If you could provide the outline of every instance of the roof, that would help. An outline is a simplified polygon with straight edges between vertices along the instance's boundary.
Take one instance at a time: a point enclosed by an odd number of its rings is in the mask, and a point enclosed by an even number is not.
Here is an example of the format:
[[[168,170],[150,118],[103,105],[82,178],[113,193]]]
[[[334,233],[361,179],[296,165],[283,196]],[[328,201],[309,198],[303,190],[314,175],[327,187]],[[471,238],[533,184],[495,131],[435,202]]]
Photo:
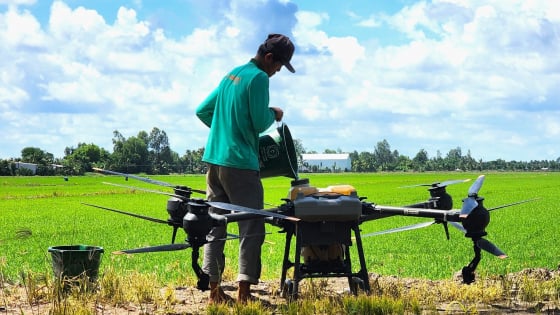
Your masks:
[[[340,154],[302,154],[302,159],[305,160],[344,160],[349,159],[349,154],[347,153],[344,153]]]

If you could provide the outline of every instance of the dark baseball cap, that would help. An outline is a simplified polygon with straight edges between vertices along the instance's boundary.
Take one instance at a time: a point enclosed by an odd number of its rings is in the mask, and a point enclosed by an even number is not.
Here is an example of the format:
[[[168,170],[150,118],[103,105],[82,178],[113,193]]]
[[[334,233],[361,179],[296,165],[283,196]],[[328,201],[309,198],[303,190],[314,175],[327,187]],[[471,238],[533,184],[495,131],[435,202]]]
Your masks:
[[[293,66],[289,63],[293,55],[295,48],[293,44],[290,39],[286,36],[281,34],[269,34],[267,38],[263,44],[265,51],[270,52],[274,55],[275,59],[281,62],[290,72],[295,73]]]

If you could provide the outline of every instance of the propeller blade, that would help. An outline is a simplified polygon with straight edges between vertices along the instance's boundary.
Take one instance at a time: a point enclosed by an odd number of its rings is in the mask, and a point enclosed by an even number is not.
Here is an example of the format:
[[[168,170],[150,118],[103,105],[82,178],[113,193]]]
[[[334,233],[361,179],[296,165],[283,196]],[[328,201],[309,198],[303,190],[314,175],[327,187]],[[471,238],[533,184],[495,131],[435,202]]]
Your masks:
[[[133,178],[138,180],[157,185],[161,186],[170,187],[174,187],[174,185],[160,181],[154,180],[149,178],[138,176],[131,174],[122,173],[114,171],[106,170],[94,167],[92,169],[99,172],[104,173],[115,175],[119,175],[121,176]]]
[[[125,185],[117,184],[115,183],[103,182],[103,184],[111,185],[113,186],[143,191],[148,192],[165,195],[175,197],[184,200],[188,199],[184,196],[178,195],[176,194],[163,192],[161,191],[144,188],[137,187]]]
[[[485,178],[485,175],[480,175],[477,179],[471,186],[468,191],[468,195],[467,198],[463,199],[463,203],[460,215],[461,218],[466,218],[471,212],[474,209],[478,206],[478,202],[476,200],[478,193],[482,186],[483,182]]]
[[[530,202],[541,199],[539,198],[532,198],[534,199],[530,199],[521,201],[508,204],[499,206],[489,209],[486,210],[490,211],[495,210],[507,207],[524,203]]]
[[[469,189],[468,193],[468,197],[477,195],[482,185],[485,178],[485,175],[480,175],[471,186]]]
[[[459,217],[462,218],[466,218],[472,211],[474,209],[478,206],[478,203],[474,197],[468,197],[463,200],[463,202],[462,209],[461,209]]]
[[[168,221],[163,220],[132,213],[119,210],[105,207],[91,204],[85,203],[82,202],[83,205],[89,206],[114,212],[127,215],[138,218],[157,223],[168,224]]]
[[[187,243],[182,243],[178,244],[173,244],[153,246],[141,248],[133,249],[123,250],[112,252],[112,253],[116,255],[127,254],[146,253],[153,252],[159,252],[172,251],[183,250],[191,247],[191,245]]]
[[[361,236],[363,237],[367,237],[380,235],[393,233],[411,230],[422,228],[432,225],[436,223],[435,221],[427,221],[429,222],[425,222],[417,224],[401,227],[382,231],[370,233]]]
[[[508,257],[506,254],[495,245],[489,241],[483,238],[480,239],[476,241],[476,245],[480,248],[500,258],[500,259],[504,259]]]
[[[414,187],[425,186],[434,188],[438,188],[445,187],[452,184],[461,183],[466,182],[471,180],[469,179],[464,179],[462,180],[450,180],[442,182],[436,182],[429,184],[418,184],[414,185],[404,186],[398,187],[401,188],[407,188]]]
[[[176,185],[172,185],[172,184],[161,181],[155,180],[149,178],[138,176],[131,174],[122,173],[114,171],[106,170],[99,168],[95,168],[94,166],[93,170],[102,173],[123,176],[127,178],[129,177],[132,178],[152,184],[153,184],[166,187],[170,187],[180,191],[189,192],[189,190],[193,192],[196,192],[202,194],[206,194],[205,190],[200,190],[189,188],[186,190],[178,188],[177,187]]]
[[[437,185],[438,187],[442,187],[447,186],[453,184],[461,183],[470,181],[472,179],[464,179],[462,180],[451,180],[442,182]]]
[[[452,226],[456,228],[464,234],[468,233],[467,232],[465,228],[460,224],[458,222],[454,222],[452,221],[450,222],[449,222]]]
[[[116,255],[127,254],[146,253],[153,252],[176,251],[186,249],[192,247],[189,243],[183,243],[179,244],[172,244],[153,246],[141,248],[116,251],[112,253]],[[228,233],[226,238],[217,239],[206,243],[211,243],[223,241],[233,240],[242,238],[241,236],[233,234]],[[260,236],[264,235],[262,234],[250,234],[243,236],[246,238]],[[265,236],[266,234],[271,234],[272,233],[264,233]]]
[[[265,216],[276,217],[274,218],[284,219],[296,222],[301,220],[298,218],[284,215],[269,211],[271,210],[275,210],[279,208],[275,208],[267,210],[259,210],[242,206],[232,204],[223,202],[213,202],[207,201],[209,202],[205,202],[210,206],[221,209],[225,210],[243,212],[255,214]]]

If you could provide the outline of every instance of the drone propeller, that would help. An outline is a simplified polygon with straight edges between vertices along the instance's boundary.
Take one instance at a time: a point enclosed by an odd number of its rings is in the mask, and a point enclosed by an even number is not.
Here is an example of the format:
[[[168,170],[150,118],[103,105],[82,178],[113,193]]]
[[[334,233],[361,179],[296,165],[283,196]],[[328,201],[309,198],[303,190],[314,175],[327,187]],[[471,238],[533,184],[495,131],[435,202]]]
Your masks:
[[[495,245],[489,241],[483,238],[481,238],[477,240],[476,239],[475,243],[478,247],[502,259],[508,258],[507,257],[507,255],[500,249]]]
[[[115,175],[123,176],[126,178],[130,177],[144,182],[161,186],[173,188],[179,191],[190,192],[190,191],[195,192],[202,194],[206,194],[205,190],[200,190],[189,188],[185,190],[175,185],[161,181],[155,180],[149,178],[138,176],[131,174],[122,173],[114,171],[106,170],[99,168],[94,167],[93,170],[98,172],[110,174]]]
[[[172,244],[153,246],[134,249],[122,250],[112,252],[112,254],[118,255],[125,254],[148,253],[153,252],[157,252],[174,251],[183,250],[191,247],[192,246],[188,243],[183,243],[179,244]]]
[[[110,185],[118,187],[126,188],[148,192],[169,196],[185,200],[186,199],[188,199],[186,197],[181,195],[163,192],[161,191],[131,186],[118,184],[115,183],[103,182],[103,184]]]
[[[159,219],[141,215],[123,211],[115,209],[105,207],[82,202],[83,205],[89,206],[114,212],[127,215],[138,218],[157,223],[168,224],[169,224],[169,222],[164,220]]]
[[[112,254],[118,255],[127,254],[147,253],[156,252],[162,252],[183,250],[192,247],[190,243],[186,242],[181,244],[171,244],[151,246],[141,248],[122,250],[112,252]],[[232,240],[241,238],[241,236],[233,234],[228,233],[226,238],[218,239],[211,241],[205,243],[211,243],[215,242]],[[244,236],[245,238],[250,237],[258,236],[262,236],[264,234],[252,234]],[[263,233],[266,234],[271,234],[269,233]]]
[[[465,179],[461,180],[450,180],[442,182],[436,182],[429,184],[419,184],[406,186],[402,186],[399,188],[407,188],[414,187],[425,186],[433,188],[440,188],[445,187],[452,184],[461,183],[466,182],[471,180],[469,179]]]
[[[449,223],[454,227],[461,231],[461,232],[466,233],[465,228],[460,224],[456,222],[452,221],[444,221],[437,219],[436,220],[424,222],[412,225],[397,228],[376,232],[366,234],[361,237],[367,237],[386,234],[399,232],[418,229],[428,227],[434,224],[442,223],[446,234],[446,238],[449,240],[450,239],[449,232],[447,225]]]
[[[463,205],[460,214],[460,218],[466,218],[471,212],[474,209],[478,206],[477,197],[478,197],[478,193],[482,185],[486,175],[480,175],[477,179],[471,186],[468,191],[468,195],[467,198],[463,199]]]
[[[391,229],[382,231],[365,234],[361,236],[362,238],[367,237],[380,235],[393,233],[411,230],[427,227],[436,223],[436,221],[427,221],[429,222],[424,222],[412,225],[396,228]]]
[[[507,207],[524,203],[529,202],[536,201],[534,200],[538,200],[541,198],[532,198],[534,199],[529,199],[517,202],[512,203],[499,206],[492,208],[486,210],[491,211]]]
[[[452,221],[450,222],[449,222],[452,226],[456,228],[460,231],[465,234],[467,233],[466,229],[460,224],[458,222],[454,222]]]
[[[255,214],[263,216],[272,217],[283,219],[295,222],[300,221],[300,219],[295,217],[283,215],[272,211],[277,210],[279,208],[274,208],[266,210],[259,210],[242,206],[232,204],[223,202],[211,202],[209,201],[205,203],[213,207],[225,210],[243,212]]]

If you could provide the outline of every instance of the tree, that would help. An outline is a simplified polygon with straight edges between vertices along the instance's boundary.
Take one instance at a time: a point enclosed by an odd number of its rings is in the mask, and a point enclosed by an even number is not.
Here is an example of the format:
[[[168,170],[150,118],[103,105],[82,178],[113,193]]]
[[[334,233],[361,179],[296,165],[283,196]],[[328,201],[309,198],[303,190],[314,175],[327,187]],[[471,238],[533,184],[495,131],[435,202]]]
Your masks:
[[[462,166],[464,170],[469,171],[474,170],[477,168],[477,164],[478,164],[475,159],[471,156],[471,154],[470,150],[468,150],[466,155],[462,157]]]
[[[22,157],[21,161],[27,163],[31,163],[41,165],[45,165],[52,164],[54,160],[53,154],[44,151],[39,148],[33,147],[27,147],[21,150],[21,157]]]
[[[355,172],[358,166],[359,154],[355,149],[353,152],[349,154],[349,155],[351,162],[351,171]]]
[[[398,156],[398,152],[396,152],[396,157],[391,151],[389,143],[385,140],[378,142],[373,153],[376,164],[380,171],[388,171],[393,169],[396,163],[396,159]]]
[[[154,127],[151,132],[147,139],[147,144],[149,151],[149,160],[152,167],[153,172],[157,174],[168,174],[172,167],[173,163],[172,152],[169,146],[169,141],[166,132],[156,127]],[[141,139],[141,134],[139,134],[139,138]]]
[[[185,171],[188,173],[197,174],[206,173],[206,166],[202,159],[204,152],[204,148],[200,148],[197,150],[187,150],[185,154],[181,160],[184,161],[185,165],[187,166]]]
[[[113,140],[113,145],[112,163],[111,168],[121,172],[132,173],[148,172],[150,168],[148,157],[148,148],[146,142],[142,139],[138,137],[131,137],[127,139],[124,138],[121,133],[115,130]]]
[[[52,166],[54,163],[54,154],[44,151],[39,148],[33,147],[27,147],[22,150],[21,154],[22,158],[21,161],[26,163],[30,163],[37,164],[37,169],[35,175],[54,175],[54,169]]]
[[[375,159],[373,154],[369,152],[361,152],[358,157],[358,162],[354,165],[356,165],[356,171],[361,172],[371,172],[376,171],[375,164]]]
[[[88,171],[91,171],[93,166],[99,166],[103,168],[105,163],[109,162],[110,157],[110,153],[104,149],[92,143],[92,144],[79,143],[76,149],[67,147],[65,150],[66,155],[63,161],[63,165],[69,174],[77,175],[81,175]]]
[[[335,150],[333,149],[325,149],[323,153],[326,154],[338,154],[342,153],[342,150],[339,148]]]
[[[0,160],[0,176],[12,176],[16,175],[16,171],[15,164],[13,161],[4,160]]]
[[[427,167],[427,164],[429,160],[427,151],[425,149],[421,149],[415,156],[412,161],[412,166],[415,171],[425,171]]]
[[[295,139],[293,140],[294,148],[296,153],[298,169],[302,169],[303,165],[303,163],[302,154],[306,153],[305,148],[304,148],[301,140],[299,139]]]
[[[458,148],[452,149],[450,150],[444,160],[444,165],[446,170],[450,171],[452,170],[463,169],[461,147],[456,147]]]
[[[394,169],[398,171],[402,171],[404,172],[409,171],[412,167],[413,164],[411,159],[407,156],[403,155],[399,155]]]

